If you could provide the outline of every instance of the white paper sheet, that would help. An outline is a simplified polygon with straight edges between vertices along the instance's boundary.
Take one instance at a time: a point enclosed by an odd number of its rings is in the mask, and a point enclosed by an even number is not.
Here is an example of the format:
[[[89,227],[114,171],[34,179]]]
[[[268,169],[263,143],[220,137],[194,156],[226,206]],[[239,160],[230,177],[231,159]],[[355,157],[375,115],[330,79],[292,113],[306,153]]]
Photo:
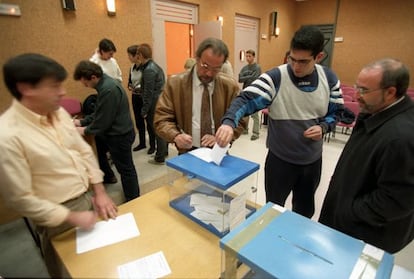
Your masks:
[[[215,144],[212,150],[211,155],[212,160],[216,165],[220,165],[222,160],[226,154],[230,146],[230,144],[229,144],[225,147],[221,147],[217,144]]]
[[[363,256],[360,257],[355,265],[350,277],[350,279],[374,279],[376,275],[376,269],[372,265],[371,261],[373,260],[379,263],[382,259],[384,254],[383,250],[369,244],[365,244],[362,253]],[[366,258],[369,256],[370,260]]]
[[[129,262],[125,264],[118,266],[118,272],[119,278],[133,279],[142,278],[160,278],[167,275],[171,273],[171,270],[162,251],[158,252],[137,260]]]
[[[211,153],[211,149],[206,147],[202,147],[193,150],[188,153],[191,154],[196,157],[207,162],[212,162]]]
[[[229,203],[223,203],[221,197],[211,196],[199,193],[193,193],[190,198],[190,205],[195,208],[190,214],[197,219],[207,224],[213,225],[217,230],[221,232],[228,229],[228,225],[229,223],[228,219]]]
[[[232,200],[231,200],[229,208],[229,224],[230,230],[234,229],[237,225],[241,224],[246,218],[246,196],[247,196],[245,191],[244,193],[243,193]]]
[[[90,231],[86,231],[76,228],[76,249],[78,254],[102,247],[128,239],[141,235],[135,221],[134,217],[132,213],[128,213],[123,215],[118,216],[115,220],[111,219],[107,221],[101,221],[96,223],[94,229]]]
[[[217,165],[220,165],[222,160],[226,154],[230,146],[230,144],[229,144],[225,147],[221,147],[218,145],[216,143],[212,149],[205,147],[198,148],[189,152],[191,154],[207,162],[213,162]]]

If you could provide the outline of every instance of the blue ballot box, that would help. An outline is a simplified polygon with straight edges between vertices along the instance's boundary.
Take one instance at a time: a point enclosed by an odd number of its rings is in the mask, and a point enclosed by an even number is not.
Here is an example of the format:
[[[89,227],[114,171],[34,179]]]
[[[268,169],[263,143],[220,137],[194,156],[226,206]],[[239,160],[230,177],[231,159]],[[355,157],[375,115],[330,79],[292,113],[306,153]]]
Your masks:
[[[166,164],[169,168],[171,185],[170,190],[170,206],[182,213],[187,217],[196,222],[218,236],[222,237],[238,224],[242,222],[248,216],[255,212],[256,205],[257,173],[259,169],[259,164],[230,155],[226,155],[219,166],[212,162],[207,162],[191,154],[186,153],[167,160]]]
[[[252,215],[244,222],[220,240],[220,246],[223,250],[223,265],[222,269],[224,278],[235,278],[240,271],[241,262],[244,266],[244,272],[253,278],[305,278],[309,279],[371,278],[381,279],[390,278],[393,266],[394,257],[380,249],[367,244],[360,240],[354,238],[290,211],[284,209],[269,202],[263,207]]]

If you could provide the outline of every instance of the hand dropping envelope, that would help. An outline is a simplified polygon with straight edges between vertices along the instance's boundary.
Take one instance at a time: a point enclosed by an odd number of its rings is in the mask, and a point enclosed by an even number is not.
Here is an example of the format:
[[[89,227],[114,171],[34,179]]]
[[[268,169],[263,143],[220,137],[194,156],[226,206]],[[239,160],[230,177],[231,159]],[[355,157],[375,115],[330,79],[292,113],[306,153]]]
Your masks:
[[[222,160],[226,154],[230,146],[230,144],[224,147],[221,147],[217,144],[215,144],[212,150],[211,154],[212,160],[216,165],[220,165]]]
[[[205,147],[198,148],[189,152],[191,154],[209,163],[213,161],[216,165],[220,165],[222,160],[226,154],[230,146],[230,144],[229,144],[225,147],[221,147],[217,144],[216,143],[212,149]]]

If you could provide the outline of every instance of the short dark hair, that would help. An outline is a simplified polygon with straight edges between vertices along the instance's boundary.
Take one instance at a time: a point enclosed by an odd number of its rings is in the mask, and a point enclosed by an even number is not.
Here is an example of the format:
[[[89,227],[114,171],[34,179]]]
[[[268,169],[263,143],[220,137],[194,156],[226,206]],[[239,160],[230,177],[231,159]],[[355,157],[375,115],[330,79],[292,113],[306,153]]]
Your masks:
[[[82,60],[76,67],[74,73],[74,78],[75,80],[79,80],[82,78],[84,78],[88,80],[91,80],[93,74],[94,75],[98,78],[101,78],[103,75],[103,71],[101,67],[97,64],[93,62],[86,60]]]
[[[324,43],[325,39],[323,33],[315,26],[310,25],[306,25],[297,30],[294,35],[291,41],[290,48],[292,50],[300,50],[311,51],[313,57],[315,58],[319,53],[323,51]]]
[[[202,53],[207,49],[211,48],[214,54],[219,55],[224,55],[224,59],[223,62],[227,60],[229,53],[227,46],[222,40],[215,38],[208,38],[204,40],[203,40],[198,47],[196,52],[196,56],[197,58],[201,58]]]
[[[254,58],[255,56],[255,51],[252,49],[250,49],[246,51],[246,54],[251,54]]]
[[[152,57],[152,49],[150,45],[146,43],[144,43],[139,46],[137,50],[137,54],[141,54],[145,59],[151,59]]]
[[[112,51],[116,52],[117,51],[115,46],[113,42],[111,40],[104,38],[99,43],[99,51],[107,52]]]
[[[28,53],[19,55],[8,60],[3,66],[3,75],[4,81],[11,94],[17,99],[19,100],[23,97],[17,88],[17,83],[28,83],[32,85],[35,85],[47,78],[51,78],[57,81],[61,81],[65,80],[67,76],[67,72],[63,66],[51,58],[35,53]]]
[[[409,68],[400,61],[396,59],[390,58],[384,58],[371,63],[363,68],[371,68],[380,67],[382,70],[382,78],[380,82],[380,88],[396,87],[396,93],[396,97],[398,98],[406,94],[409,85],[410,77]]]
[[[133,55],[134,57],[137,53],[139,46],[137,45],[132,45],[127,48],[127,53]]]

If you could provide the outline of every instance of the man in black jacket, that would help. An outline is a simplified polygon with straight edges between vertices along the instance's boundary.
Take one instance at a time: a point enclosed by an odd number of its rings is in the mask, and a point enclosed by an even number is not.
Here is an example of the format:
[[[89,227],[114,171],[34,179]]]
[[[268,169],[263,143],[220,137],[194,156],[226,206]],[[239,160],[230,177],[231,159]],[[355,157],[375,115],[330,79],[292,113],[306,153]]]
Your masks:
[[[356,96],[360,106],[360,112],[355,126],[338,162],[327,192],[322,209],[319,221],[324,224],[392,253],[398,252],[414,239],[414,166],[412,162],[414,155],[414,104],[406,93],[410,78],[408,69],[400,61],[393,59],[382,59],[364,67],[359,74],[356,83]]]
[[[140,193],[137,174],[133,160],[131,147],[135,139],[135,134],[129,108],[128,97],[121,84],[115,80],[103,73],[102,68],[98,65],[89,61],[81,61],[77,66],[74,73],[74,79],[79,81],[87,87],[93,88],[97,90],[98,96],[96,104],[95,112],[81,120],[74,120],[75,124],[82,135],[95,135],[95,139],[99,162],[101,170],[105,173],[105,178],[114,177],[114,174],[110,166],[106,155],[108,150],[117,169],[120,174],[125,198],[128,201],[139,196]]]

